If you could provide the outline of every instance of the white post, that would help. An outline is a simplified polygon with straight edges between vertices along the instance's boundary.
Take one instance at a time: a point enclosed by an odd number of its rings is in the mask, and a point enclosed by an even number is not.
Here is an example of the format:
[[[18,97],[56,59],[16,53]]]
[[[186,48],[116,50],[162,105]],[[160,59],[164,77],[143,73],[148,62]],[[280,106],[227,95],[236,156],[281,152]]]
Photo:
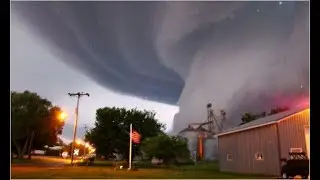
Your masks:
[[[128,170],[131,170],[132,164],[132,124],[130,124],[130,135],[129,150],[129,166]]]

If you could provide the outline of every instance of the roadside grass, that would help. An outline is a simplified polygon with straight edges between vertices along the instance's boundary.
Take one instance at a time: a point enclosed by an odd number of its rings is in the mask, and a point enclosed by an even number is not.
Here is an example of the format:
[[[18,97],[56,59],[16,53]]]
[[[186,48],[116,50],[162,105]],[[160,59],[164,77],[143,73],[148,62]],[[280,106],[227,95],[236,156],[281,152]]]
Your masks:
[[[45,163],[45,161],[41,159],[33,159],[35,158],[29,159],[26,158],[22,159],[17,159],[13,158],[15,159],[11,159],[11,165],[30,165],[28,164],[32,165],[36,165],[40,164]]]
[[[59,164],[69,164],[69,161],[71,161],[67,159],[63,159],[59,157],[41,156],[32,156],[31,160],[26,157],[22,158],[24,159],[19,159],[15,158],[11,159],[11,166],[45,166],[49,166]]]
[[[220,172],[219,169],[218,164],[213,162],[209,163],[199,163],[196,165],[188,165],[179,167],[173,166],[165,166],[160,167],[150,166],[146,166],[146,168],[137,167],[138,171],[116,170],[114,169],[112,161],[97,161],[95,166],[81,166],[73,167],[69,166],[53,167],[37,167],[36,164],[33,166],[18,166],[12,167],[11,172],[12,179],[35,179],[39,178],[46,179],[106,179],[110,178],[125,179],[216,179],[214,178],[223,179],[242,179],[259,179],[270,178],[270,177],[255,175],[251,175],[232,173]]]

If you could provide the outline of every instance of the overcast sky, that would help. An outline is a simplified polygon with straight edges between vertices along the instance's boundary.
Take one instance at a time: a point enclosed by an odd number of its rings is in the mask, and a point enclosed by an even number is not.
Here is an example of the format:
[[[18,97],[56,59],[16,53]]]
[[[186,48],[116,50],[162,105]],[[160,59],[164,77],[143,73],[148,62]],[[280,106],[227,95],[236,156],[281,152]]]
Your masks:
[[[205,120],[207,103],[212,102],[215,109],[226,109],[230,126],[239,122],[240,113],[247,111],[261,111],[276,105],[297,103],[297,96],[308,95],[309,87],[309,2],[153,2],[82,2],[12,2],[11,33],[11,89],[22,91],[26,89],[37,92],[65,109],[70,115],[64,133],[64,138],[71,138],[73,113],[76,100],[69,97],[66,93],[82,91],[90,93],[91,96],[81,99],[80,110],[80,135],[83,135],[83,124],[93,125],[95,117],[95,110],[100,107],[111,106],[146,109],[156,111],[158,120],[167,124],[168,129],[177,132],[191,122],[200,122]]]

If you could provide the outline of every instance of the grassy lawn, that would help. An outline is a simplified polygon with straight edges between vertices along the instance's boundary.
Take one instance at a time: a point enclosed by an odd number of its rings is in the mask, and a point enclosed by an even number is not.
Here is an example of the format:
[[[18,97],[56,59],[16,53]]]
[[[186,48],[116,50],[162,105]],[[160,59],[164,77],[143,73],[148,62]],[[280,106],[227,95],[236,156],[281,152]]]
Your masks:
[[[41,159],[31,159],[31,160],[24,158],[26,159],[12,159],[11,162],[12,165],[36,165],[45,163],[45,161]]]
[[[219,172],[217,163],[206,163],[190,166],[183,166],[182,168],[174,167],[150,168],[152,167],[144,168],[140,168],[136,171],[119,170],[115,170],[112,166],[112,162],[100,162],[98,161],[96,165],[91,167],[83,166],[73,167],[69,166],[55,167],[49,167],[25,166],[12,166],[11,173],[13,179],[34,179],[38,178],[49,179],[71,179],[75,178],[84,179],[106,179],[110,178],[129,179],[141,179],[145,178],[156,179],[202,179],[206,178],[215,179],[215,178],[226,179],[239,178],[246,179],[269,178],[255,175],[246,175],[240,174]]]

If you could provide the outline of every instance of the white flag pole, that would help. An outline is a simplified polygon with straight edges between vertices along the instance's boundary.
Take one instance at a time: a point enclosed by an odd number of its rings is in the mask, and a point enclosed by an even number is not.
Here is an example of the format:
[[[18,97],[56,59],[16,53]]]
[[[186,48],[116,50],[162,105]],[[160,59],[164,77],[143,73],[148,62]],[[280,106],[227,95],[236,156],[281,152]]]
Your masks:
[[[130,124],[130,135],[129,150],[129,168],[127,169],[131,170],[132,165],[131,167],[132,163],[132,124]]]

